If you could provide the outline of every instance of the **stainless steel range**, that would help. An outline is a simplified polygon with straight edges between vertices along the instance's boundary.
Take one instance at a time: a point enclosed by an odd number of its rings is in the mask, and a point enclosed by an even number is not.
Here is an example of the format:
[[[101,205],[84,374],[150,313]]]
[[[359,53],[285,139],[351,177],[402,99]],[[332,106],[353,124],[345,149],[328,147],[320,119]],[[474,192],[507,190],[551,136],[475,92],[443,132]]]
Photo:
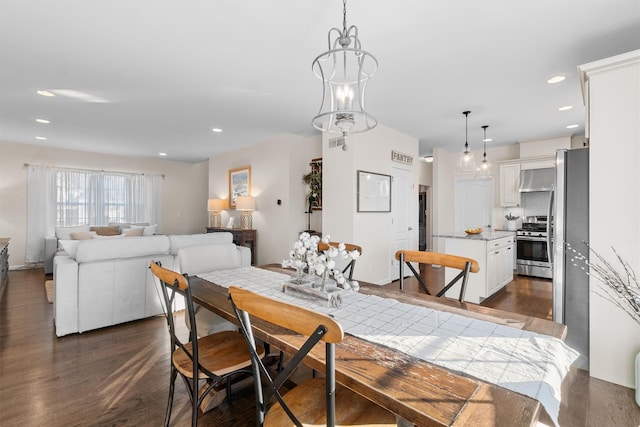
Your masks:
[[[528,217],[529,222],[524,222],[523,227],[516,232],[516,242],[517,246],[516,267],[518,274],[523,275],[546,278],[552,278],[552,268],[549,253],[549,248],[551,244],[550,238],[551,234],[549,228],[546,215],[536,217]]]

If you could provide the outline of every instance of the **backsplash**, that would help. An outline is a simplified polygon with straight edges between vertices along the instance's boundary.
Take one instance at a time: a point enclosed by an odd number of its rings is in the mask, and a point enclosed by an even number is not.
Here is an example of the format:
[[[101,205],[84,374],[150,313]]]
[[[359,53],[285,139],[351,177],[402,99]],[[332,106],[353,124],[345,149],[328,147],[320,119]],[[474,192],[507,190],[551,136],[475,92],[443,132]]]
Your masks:
[[[524,216],[529,216],[548,215],[549,201],[551,194],[550,192],[531,192],[527,193],[521,193],[521,203],[523,207]]]

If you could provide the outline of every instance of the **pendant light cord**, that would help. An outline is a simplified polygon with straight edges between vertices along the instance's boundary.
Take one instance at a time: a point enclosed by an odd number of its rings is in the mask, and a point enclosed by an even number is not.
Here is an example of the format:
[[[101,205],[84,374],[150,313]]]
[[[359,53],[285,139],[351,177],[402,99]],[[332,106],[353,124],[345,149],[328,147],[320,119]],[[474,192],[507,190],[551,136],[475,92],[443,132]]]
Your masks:
[[[464,153],[466,154],[469,152],[468,147],[468,116],[470,113],[470,111],[464,111],[463,113],[465,116],[465,149]]]
[[[484,145],[483,162],[486,162],[486,129],[490,126],[486,125],[482,126],[482,127],[484,131],[483,143]]]

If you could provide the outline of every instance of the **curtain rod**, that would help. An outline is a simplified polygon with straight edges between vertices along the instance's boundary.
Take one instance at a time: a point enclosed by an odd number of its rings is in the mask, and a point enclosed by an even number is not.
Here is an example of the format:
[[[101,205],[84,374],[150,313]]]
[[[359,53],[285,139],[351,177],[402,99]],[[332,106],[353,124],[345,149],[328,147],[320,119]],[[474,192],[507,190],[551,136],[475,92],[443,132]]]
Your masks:
[[[96,172],[110,173],[131,174],[136,174],[147,175],[144,173],[129,172],[119,171],[112,171],[100,169],[100,170],[96,169],[76,168],[64,167],[52,166],[48,166],[31,164],[24,162],[23,167],[35,166],[47,168],[52,169],[67,169],[83,171]],[[165,174],[159,174],[164,180]],[[157,175],[155,174],[147,174],[150,175]]]

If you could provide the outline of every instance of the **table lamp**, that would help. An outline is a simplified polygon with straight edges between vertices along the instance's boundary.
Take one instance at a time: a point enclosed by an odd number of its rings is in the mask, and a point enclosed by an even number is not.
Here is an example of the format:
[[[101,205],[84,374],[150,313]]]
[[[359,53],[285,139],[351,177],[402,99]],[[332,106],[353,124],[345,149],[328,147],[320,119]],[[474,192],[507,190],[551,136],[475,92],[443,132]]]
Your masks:
[[[208,199],[209,223],[209,227],[216,228],[221,228],[221,217],[220,212],[226,208],[225,204],[225,200],[221,199]]]
[[[241,220],[241,229],[252,229],[252,211],[255,210],[255,201],[253,197],[249,196],[238,196],[236,202],[236,209],[242,211]]]

